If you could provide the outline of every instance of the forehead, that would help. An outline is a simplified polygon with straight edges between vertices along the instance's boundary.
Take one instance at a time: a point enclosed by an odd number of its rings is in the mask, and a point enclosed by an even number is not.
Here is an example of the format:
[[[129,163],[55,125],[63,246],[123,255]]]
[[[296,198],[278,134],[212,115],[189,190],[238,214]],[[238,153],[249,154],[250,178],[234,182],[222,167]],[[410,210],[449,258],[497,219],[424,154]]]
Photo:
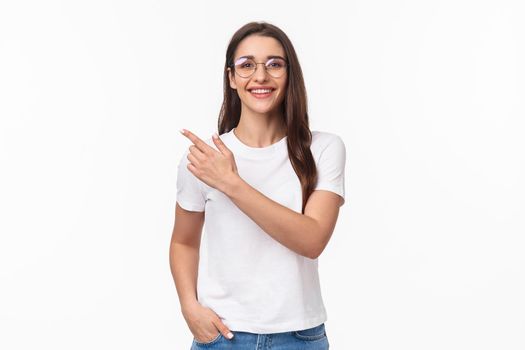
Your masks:
[[[267,59],[268,56],[279,56],[286,57],[285,54],[284,49],[278,40],[272,37],[261,36],[257,35],[250,35],[242,40],[237,47],[234,59],[243,56],[251,55],[258,59],[262,60]]]

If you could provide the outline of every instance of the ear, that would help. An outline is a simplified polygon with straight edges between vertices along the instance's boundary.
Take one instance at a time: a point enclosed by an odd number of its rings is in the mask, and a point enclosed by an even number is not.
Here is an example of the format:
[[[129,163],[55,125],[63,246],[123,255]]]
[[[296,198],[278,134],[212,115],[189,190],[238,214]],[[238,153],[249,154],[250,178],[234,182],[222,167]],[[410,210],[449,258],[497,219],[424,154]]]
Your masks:
[[[228,70],[228,74],[229,78],[230,86],[232,89],[236,89],[237,88],[235,80],[234,74],[231,69],[231,67],[228,67],[227,70]]]

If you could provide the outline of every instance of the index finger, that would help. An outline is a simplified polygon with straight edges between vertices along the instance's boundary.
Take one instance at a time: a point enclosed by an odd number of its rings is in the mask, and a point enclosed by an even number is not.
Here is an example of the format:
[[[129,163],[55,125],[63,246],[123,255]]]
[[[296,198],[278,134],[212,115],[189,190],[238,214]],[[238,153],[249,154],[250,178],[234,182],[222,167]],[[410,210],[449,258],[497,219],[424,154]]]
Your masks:
[[[202,140],[196,135],[186,129],[181,129],[181,133],[189,139],[198,149],[204,153],[211,152],[209,151],[214,150],[214,149],[207,144],[207,143]]]

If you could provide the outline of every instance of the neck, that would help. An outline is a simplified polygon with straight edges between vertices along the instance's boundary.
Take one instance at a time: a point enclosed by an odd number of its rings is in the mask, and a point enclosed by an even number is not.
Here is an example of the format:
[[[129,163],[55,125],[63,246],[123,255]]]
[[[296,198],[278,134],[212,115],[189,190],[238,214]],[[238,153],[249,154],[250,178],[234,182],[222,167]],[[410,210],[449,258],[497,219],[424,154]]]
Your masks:
[[[284,121],[284,117],[282,113],[273,113],[263,114],[251,112],[247,113],[241,113],[240,120],[234,131],[235,135],[244,143],[252,147],[265,147],[277,142],[287,135],[287,129]]]

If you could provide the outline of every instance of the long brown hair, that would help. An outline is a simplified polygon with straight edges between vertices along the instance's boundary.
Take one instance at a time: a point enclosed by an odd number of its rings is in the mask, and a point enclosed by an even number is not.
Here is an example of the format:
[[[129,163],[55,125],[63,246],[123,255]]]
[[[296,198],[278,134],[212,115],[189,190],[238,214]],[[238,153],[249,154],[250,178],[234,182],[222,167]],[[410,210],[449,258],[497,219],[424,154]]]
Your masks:
[[[284,49],[288,65],[288,76],[285,95],[282,105],[282,109],[287,129],[287,143],[288,153],[292,166],[300,181],[302,190],[302,213],[304,213],[306,203],[317,181],[317,171],[314,159],[310,149],[312,136],[309,126],[306,91],[302,71],[294,47],[285,33],[279,28],[264,21],[247,23],[234,33],[227,48],[224,70],[224,97],[219,116],[218,125],[218,131],[219,135],[230,131],[239,124],[241,112],[241,102],[236,90],[230,87],[227,68],[233,66],[234,54],[240,42],[249,35],[257,35],[271,37],[279,41]]]

